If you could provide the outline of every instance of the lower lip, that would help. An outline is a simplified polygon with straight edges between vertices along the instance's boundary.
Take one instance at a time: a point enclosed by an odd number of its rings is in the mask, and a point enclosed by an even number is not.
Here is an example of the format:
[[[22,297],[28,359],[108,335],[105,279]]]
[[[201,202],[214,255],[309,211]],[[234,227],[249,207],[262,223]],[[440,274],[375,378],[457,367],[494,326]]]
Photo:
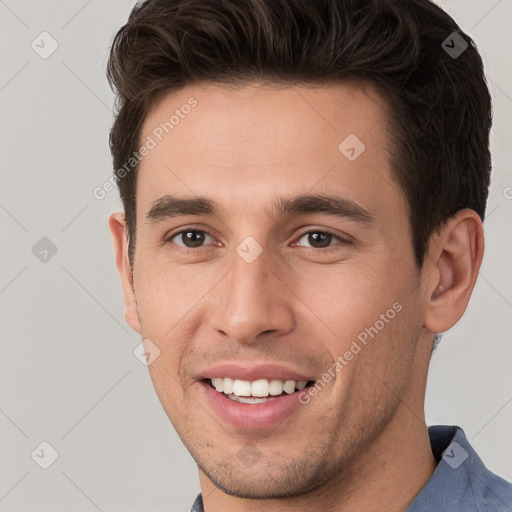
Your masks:
[[[259,404],[249,404],[237,402],[228,398],[223,394],[212,388],[207,382],[199,381],[201,391],[218,416],[224,421],[239,428],[254,429],[262,429],[274,427],[291,415],[302,404],[299,400],[299,392],[295,392],[289,395],[281,395],[270,401]]]

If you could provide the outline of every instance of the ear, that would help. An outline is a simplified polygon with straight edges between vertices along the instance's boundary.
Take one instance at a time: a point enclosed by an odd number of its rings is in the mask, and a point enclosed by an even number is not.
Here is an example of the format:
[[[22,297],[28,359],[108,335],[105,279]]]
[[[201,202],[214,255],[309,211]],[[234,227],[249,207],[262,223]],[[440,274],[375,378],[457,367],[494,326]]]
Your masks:
[[[481,219],[475,211],[469,209],[459,210],[455,216],[451,217],[439,233],[434,234],[430,240],[428,255],[422,270],[424,311],[424,327],[434,333],[441,333],[448,330],[457,323],[465,311],[476,282],[482,261],[484,249],[484,235]]]
[[[121,279],[123,290],[125,306],[125,318],[130,327],[140,334],[141,330],[140,321],[139,319],[133,283],[133,278],[128,256],[128,234],[124,216],[121,212],[115,212],[109,218],[109,227],[113,242],[115,255],[116,265]]]

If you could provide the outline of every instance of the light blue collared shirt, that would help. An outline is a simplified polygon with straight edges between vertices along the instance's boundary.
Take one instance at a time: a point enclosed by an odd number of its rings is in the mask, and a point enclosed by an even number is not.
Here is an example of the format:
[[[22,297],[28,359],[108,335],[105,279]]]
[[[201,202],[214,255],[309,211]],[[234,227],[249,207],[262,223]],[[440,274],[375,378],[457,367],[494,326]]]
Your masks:
[[[433,454],[438,464],[435,471],[426,485],[405,512],[512,512],[512,484],[488,470],[469,443],[463,430],[457,426],[449,426],[440,425],[428,427],[428,431]],[[204,512],[201,492],[189,512]]]

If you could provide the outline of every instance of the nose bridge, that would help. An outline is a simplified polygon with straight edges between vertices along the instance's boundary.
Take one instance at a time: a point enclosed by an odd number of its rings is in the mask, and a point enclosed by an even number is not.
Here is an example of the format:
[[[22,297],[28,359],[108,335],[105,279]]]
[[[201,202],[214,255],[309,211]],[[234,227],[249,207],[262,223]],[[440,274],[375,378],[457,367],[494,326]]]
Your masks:
[[[286,332],[293,328],[293,316],[286,289],[277,276],[277,272],[271,270],[270,254],[263,250],[256,254],[257,249],[250,240],[245,243],[240,244],[234,257],[232,268],[223,283],[219,291],[222,295],[216,314],[216,329],[222,331],[236,341],[243,343],[255,343],[259,334],[267,331]]]

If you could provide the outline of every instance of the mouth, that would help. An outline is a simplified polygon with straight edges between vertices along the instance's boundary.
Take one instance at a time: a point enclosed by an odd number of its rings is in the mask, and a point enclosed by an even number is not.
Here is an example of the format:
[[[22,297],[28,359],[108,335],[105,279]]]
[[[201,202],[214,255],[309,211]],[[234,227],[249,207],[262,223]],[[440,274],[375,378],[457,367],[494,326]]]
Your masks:
[[[311,380],[307,381],[283,380],[275,379],[261,379],[250,381],[234,379],[228,377],[204,378],[204,382],[218,393],[231,400],[238,403],[255,405],[273,401],[281,397],[297,393],[308,387],[314,385],[315,381]]]
[[[227,424],[240,430],[249,430],[274,429],[280,424],[295,418],[298,424],[304,419],[304,415],[316,414],[320,404],[303,407],[304,403],[309,403],[309,387],[317,384],[314,374],[310,371],[272,362],[240,362],[224,361],[208,368],[203,368],[193,377],[198,385],[199,395],[198,399],[209,414],[205,420],[215,419],[218,423]]]

